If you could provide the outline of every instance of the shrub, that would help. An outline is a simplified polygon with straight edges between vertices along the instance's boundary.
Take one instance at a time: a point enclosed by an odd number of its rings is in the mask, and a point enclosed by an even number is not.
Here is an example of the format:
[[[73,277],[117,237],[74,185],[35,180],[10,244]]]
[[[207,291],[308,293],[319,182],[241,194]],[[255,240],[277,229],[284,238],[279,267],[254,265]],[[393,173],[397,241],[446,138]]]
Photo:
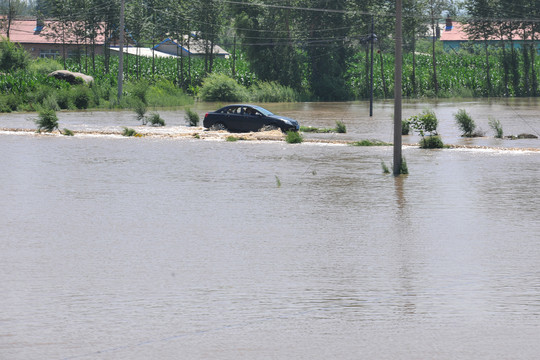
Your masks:
[[[53,59],[49,58],[38,58],[31,62],[28,67],[28,70],[33,73],[37,73],[43,75],[47,75],[55,71],[63,69],[62,65],[57,61]]]
[[[193,99],[184,93],[182,89],[175,86],[172,82],[163,80],[158,82],[153,86],[149,87],[147,94],[146,93],[147,103],[150,105],[158,107],[171,107],[184,106],[193,103]]]
[[[410,121],[408,120],[402,120],[402,135],[409,135],[410,129]]]
[[[125,127],[124,128],[122,135],[128,137],[129,137],[140,135],[134,129]]]
[[[64,128],[62,132],[63,135],[68,136],[74,136],[74,132],[66,128]]]
[[[51,109],[44,109],[39,112],[38,118],[34,120],[37,126],[37,131],[39,132],[43,131],[47,132],[51,132],[58,128],[58,119],[55,111]]]
[[[459,109],[458,111],[454,116],[458,125],[462,132],[462,136],[466,137],[470,137],[474,135],[473,134],[476,128],[475,122],[474,121],[468,113],[463,109]]]
[[[335,132],[338,133],[345,133],[347,132],[346,125],[341,121],[337,121],[336,123]]]
[[[431,135],[435,135],[438,124],[437,118],[434,112],[430,110],[425,110],[419,115],[411,116],[408,120],[411,127],[417,131],[423,138],[427,134]]]
[[[128,95],[131,96],[146,105],[148,105],[147,94],[149,87],[149,86],[148,82],[144,81],[138,81],[140,82],[136,82],[128,83],[126,87],[127,89]]]
[[[443,142],[439,136],[430,135],[421,139],[420,143],[420,147],[424,149],[443,148],[444,146]]]
[[[292,131],[288,131],[286,137],[286,142],[290,144],[294,144],[301,143],[303,142],[303,138],[301,134],[298,132]]]
[[[73,103],[77,109],[86,109],[90,106],[91,93],[90,89],[86,86],[84,85],[80,85],[82,86],[76,86],[73,90]]]
[[[223,74],[214,73],[204,79],[200,92],[200,97],[205,101],[225,101],[230,102],[241,101],[247,97],[247,92],[246,88],[239,84],[233,79]]]
[[[295,90],[289,87],[281,85],[275,82],[262,82],[254,85],[249,89],[251,92],[251,96],[254,101],[261,102],[292,102],[297,101],[298,95]]]
[[[199,124],[199,117],[197,113],[193,111],[189,108],[186,108],[185,111],[185,117],[184,117],[188,126],[198,126]]]
[[[9,72],[20,69],[26,69],[30,61],[30,57],[28,53],[19,45],[11,42],[4,38],[0,38],[0,71],[5,71]]]
[[[165,126],[165,121],[160,117],[159,113],[155,112],[148,117],[148,120],[152,126]]]
[[[503,130],[501,122],[497,119],[489,117],[489,126],[494,130],[496,134],[495,137],[498,138],[503,138]]]
[[[58,105],[56,97],[56,93],[51,93],[44,99],[42,104],[45,109],[51,109],[56,111],[60,110],[60,106]]]
[[[56,100],[57,104],[60,109],[69,109],[73,106],[71,96],[71,91],[68,89],[62,89],[57,91],[56,96]]]
[[[143,102],[139,100],[137,100],[134,106],[134,110],[136,114],[136,118],[138,121],[142,121],[142,124],[145,125],[146,123],[146,119],[147,105]]]

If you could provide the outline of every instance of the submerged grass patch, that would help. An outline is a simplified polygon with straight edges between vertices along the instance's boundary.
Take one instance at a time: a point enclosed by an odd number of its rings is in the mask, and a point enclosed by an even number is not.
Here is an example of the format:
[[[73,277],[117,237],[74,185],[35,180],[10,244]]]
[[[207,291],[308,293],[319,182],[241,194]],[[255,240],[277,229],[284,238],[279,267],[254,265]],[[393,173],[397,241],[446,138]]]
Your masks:
[[[393,145],[391,143],[387,143],[379,140],[360,140],[362,141],[357,141],[350,144],[353,146],[389,146]]]
[[[298,132],[292,131],[288,131],[286,137],[286,142],[290,144],[294,144],[301,143],[303,142],[303,138],[301,134]]]

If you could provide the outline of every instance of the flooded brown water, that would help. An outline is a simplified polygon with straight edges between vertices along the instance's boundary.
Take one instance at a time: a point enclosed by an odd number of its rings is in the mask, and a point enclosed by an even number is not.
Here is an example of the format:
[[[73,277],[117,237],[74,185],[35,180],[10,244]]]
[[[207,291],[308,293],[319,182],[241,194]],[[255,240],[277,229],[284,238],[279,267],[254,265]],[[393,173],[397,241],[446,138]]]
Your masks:
[[[0,133],[0,264],[0,359],[481,359],[536,359],[540,351],[540,198],[540,154],[535,151],[510,151],[505,148],[538,148],[538,140],[461,139],[450,115],[466,105],[487,132],[487,114],[498,115],[507,133],[532,133],[540,127],[536,105],[518,100],[507,107],[503,102],[436,103],[441,133],[447,143],[496,146],[492,149],[450,149],[433,151],[404,147],[410,175],[397,178],[382,174],[381,161],[391,164],[392,148],[307,143],[293,146],[284,142],[228,142],[183,138],[99,136],[38,136],[26,133]],[[392,108],[387,103],[376,107],[377,120],[362,115],[367,103],[343,104],[274,104],[269,109],[300,119],[302,125],[329,127],[338,119],[347,123],[348,134],[319,135],[338,138],[392,140],[388,124]],[[115,129],[136,124],[129,112],[59,113],[61,126],[76,130]],[[0,116],[1,128],[34,128],[23,114]],[[183,111],[162,112],[172,131],[181,131]],[[404,112],[422,111],[424,103],[406,105]],[[202,114],[214,105],[200,104],[196,110]]]

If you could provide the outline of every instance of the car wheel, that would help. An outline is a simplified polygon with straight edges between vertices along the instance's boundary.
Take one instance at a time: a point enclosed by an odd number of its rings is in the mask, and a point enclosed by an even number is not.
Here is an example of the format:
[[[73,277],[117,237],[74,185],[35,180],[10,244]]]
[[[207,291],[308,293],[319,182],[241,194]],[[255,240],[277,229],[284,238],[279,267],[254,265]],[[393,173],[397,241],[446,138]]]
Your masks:
[[[227,131],[227,128],[223,123],[219,122],[217,123],[216,123],[211,126],[211,130],[218,131]]]

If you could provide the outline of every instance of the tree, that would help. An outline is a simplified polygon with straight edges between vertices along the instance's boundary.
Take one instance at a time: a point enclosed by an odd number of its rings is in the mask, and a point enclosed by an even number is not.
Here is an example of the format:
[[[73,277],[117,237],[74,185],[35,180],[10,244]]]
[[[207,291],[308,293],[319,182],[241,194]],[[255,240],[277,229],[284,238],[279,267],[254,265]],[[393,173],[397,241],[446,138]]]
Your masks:
[[[470,17],[467,21],[464,29],[468,34],[470,39],[483,41],[486,60],[486,74],[487,94],[488,96],[492,94],[492,89],[489,52],[489,41],[495,37],[496,29],[493,19],[496,15],[492,0],[469,0],[466,4],[467,13]]]
[[[14,19],[24,11],[25,7],[25,3],[21,0],[0,0],[0,12],[6,15],[0,19],[1,22],[0,27],[6,29],[6,36],[9,40],[10,36],[11,25]]]

